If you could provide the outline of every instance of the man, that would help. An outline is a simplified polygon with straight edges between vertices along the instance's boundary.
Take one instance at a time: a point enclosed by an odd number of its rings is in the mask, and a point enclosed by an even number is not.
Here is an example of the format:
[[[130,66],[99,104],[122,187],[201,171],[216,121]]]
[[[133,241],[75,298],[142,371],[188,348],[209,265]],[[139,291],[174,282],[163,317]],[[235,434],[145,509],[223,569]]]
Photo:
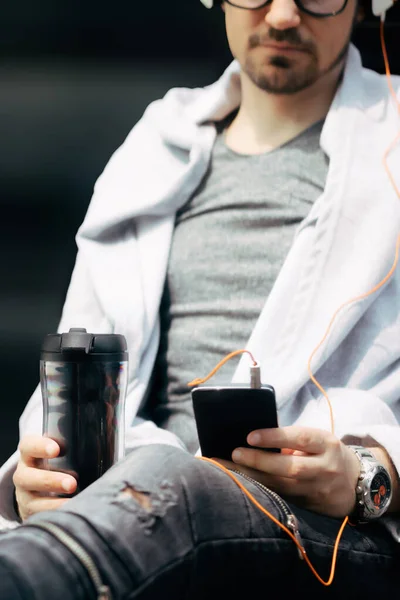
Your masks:
[[[399,270],[373,294],[365,295],[383,280],[393,263],[400,224],[400,198],[381,161],[398,128],[398,115],[385,78],[362,69],[359,54],[350,44],[351,33],[361,14],[355,0],[272,0],[237,0],[223,3],[228,39],[235,61],[217,83],[202,90],[175,90],[149,108],[98,181],[88,214],[77,236],[79,251],[59,330],[85,326],[90,331],[125,333],[129,346],[131,371],[127,402],[129,456],[71,501],[46,495],[75,491],[75,479],[37,469],[37,459],[57,456],[58,445],[41,438],[41,398],[37,389],[22,418],[20,451],[2,467],[1,512],[9,522],[15,521],[14,496],[23,525],[0,537],[1,599],[57,596],[64,598],[238,598],[250,593],[294,593],[300,589],[310,597],[370,598],[398,591],[399,534],[400,406]],[[249,437],[252,446],[282,448],[279,454],[244,448],[224,465],[241,473],[237,479],[278,523],[291,525],[292,538],[258,508],[224,470],[192,456],[198,446],[187,381],[207,374],[226,353],[246,346],[261,364],[263,381],[276,389],[280,428]],[[350,514],[353,526],[344,529],[331,588],[329,574],[340,524]],[[233,373],[226,369],[220,378],[248,382],[248,359],[245,355]],[[312,367],[332,404],[334,427],[332,431],[327,401],[311,379],[307,364],[313,354]],[[361,467],[379,473],[377,490],[361,477]],[[358,505],[364,494],[375,499],[372,514]],[[346,302],[323,344],[316,351],[336,310]],[[396,147],[390,155],[391,172],[395,174],[400,152]],[[398,95],[400,81],[392,79]]]

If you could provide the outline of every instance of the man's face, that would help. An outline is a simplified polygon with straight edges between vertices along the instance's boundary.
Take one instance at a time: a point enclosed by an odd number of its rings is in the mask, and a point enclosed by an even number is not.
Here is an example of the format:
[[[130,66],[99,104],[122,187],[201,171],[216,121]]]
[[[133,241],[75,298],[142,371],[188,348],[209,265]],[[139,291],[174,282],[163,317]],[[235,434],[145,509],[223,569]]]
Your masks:
[[[350,0],[345,10],[337,16],[319,19],[302,12],[292,0],[274,0],[271,4],[257,11],[240,10],[224,2],[228,41],[232,54],[239,62],[243,70],[258,88],[276,94],[293,94],[311,86],[325,74],[331,71],[342,62],[346,55],[356,16],[356,0]]]

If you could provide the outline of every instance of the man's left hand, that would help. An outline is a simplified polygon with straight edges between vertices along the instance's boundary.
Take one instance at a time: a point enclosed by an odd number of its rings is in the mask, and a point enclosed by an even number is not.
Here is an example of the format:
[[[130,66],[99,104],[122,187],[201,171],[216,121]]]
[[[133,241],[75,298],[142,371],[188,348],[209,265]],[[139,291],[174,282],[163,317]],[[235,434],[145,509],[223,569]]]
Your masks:
[[[222,460],[218,461],[224,465],[238,470],[252,477],[284,497],[306,508],[325,515],[339,518],[349,515],[355,507],[355,490],[360,470],[360,463],[354,452],[328,431],[298,426],[290,426],[281,428],[259,430],[251,433],[247,440],[250,445],[260,448],[280,448],[282,453],[269,452],[265,450],[244,448],[237,449],[233,454],[234,464]]]

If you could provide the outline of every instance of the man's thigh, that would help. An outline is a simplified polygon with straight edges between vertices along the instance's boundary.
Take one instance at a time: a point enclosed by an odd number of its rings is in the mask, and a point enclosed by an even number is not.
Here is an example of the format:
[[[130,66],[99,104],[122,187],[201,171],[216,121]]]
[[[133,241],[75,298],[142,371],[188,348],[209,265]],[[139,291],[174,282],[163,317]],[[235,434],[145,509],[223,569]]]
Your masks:
[[[278,581],[287,568],[287,561],[297,563],[297,550],[277,525],[268,519],[262,519],[262,530],[258,514],[246,496],[228,476],[218,468],[177,449],[164,445],[140,447],[130,453],[128,457],[110,470],[99,480],[67,503],[60,510],[34,515],[27,524],[39,525],[46,522],[60,527],[89,553],[116,598],[170,598],[176,600],[180,598],[220,598],[220,593],[230,590],[233,597],[241,597],[238,590],[256,590],[260,580]],[[277,520],[283,518],[278,505],[262,492],[260,499]],[[36,555],[31,541],[25,545],[27,557]],[[34,586],[33,567],[27,577]],[[261,549],[264,555],[263,562],[258,557]]]
[[[377,593],[387,593],[397,588],[398,547],[378,525],[362,529],[347,527],[341,541],[333,586],[325,588],[304,560],[300,560],[296,546],[286,533],[257,507],[226,473],[217,467],[195,458],[180,450],[164,445],[139,448],[105,474],[101,479],[57,511],[42,514],[29,519],[31,524],[49,521],[61,527],[89,552],[116,598],[161,598],[201,600],[225,597],[242,598],[244,593],[257,593],[259,589],[275,593],[307,593],[308,597],[375,598]],[[341,522],[312,513],[281,501],[272,494],[238,475],[240,481],[254,497],[280,524],[288,525],[288,512],[296,514],[303,543],[313,567],[324,581],[329,579],[335,541]],[[27,543],[26,552],[33,550]]]

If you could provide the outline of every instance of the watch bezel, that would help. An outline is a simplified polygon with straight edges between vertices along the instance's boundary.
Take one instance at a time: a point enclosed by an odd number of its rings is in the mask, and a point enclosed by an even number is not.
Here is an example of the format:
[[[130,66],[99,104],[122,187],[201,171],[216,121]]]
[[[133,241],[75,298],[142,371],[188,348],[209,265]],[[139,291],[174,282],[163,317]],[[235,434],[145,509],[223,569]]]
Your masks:
[[[393,491],[391,478],[385,467],[379,464],[371,467],[368,471],[367,470],[360,481],[359,479],[357,492],[360,494],[361,498],[356,501],[361,511],[362,517],[372,519],[381,517],[386,511],[390,505],[392,497]],[[372,480],[379,474],[381,474],[387,478],[388,486],[390,490],[389,495],[382,507],[376,507],[371,497],[371,490]]]

